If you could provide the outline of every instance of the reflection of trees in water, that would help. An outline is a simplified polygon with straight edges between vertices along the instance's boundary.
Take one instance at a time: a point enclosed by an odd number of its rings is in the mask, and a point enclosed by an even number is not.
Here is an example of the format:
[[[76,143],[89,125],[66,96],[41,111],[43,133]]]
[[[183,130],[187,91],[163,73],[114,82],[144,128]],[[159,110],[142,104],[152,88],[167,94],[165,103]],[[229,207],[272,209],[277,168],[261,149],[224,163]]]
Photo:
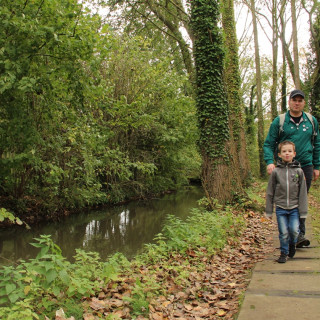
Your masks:
[[[104,219],[97,224],[92,221],[87,228],[88,233],[85,236],[85,248],[91,251],[100,251],[102,258],[116,252],[120,251],[127,255],[131,255],[141,248],[143,244],[152,242],[156,234],[161,232],[167,214],[173,214],[185,218],[189,215],[190,209],[196,205],[197,200],[201,198],[202,194],[198,189],[193,195],[189,193],[187,197],[185,193],[179,193],[171,197],[170,202],[165,198],[140,203],[139,205],[130,205],[126,208],[121,210],[109,219]]]
[[[12,249],[14,258],[26,257],[27,252],[30,257],[34,257],[39,250],[28,245],[34,237],[38,237],[42,234],[51,234],[53,241],[61,247],[64,256],[70,259],[74,256],[76,247],[88,251],[98,251],[103,259],[118,251],[123,253],[130,258],[147,243],[152,242],[156,234],[161,232],[165,219],[168,214],[176,215],[183,219],[188,216],[192,207],[195,207],[197,200],[201,198],[203,194],[200,188],[168,195],[160,199],[131,203],[126,206],[115,207],[108,210],[85,213],[69,217],[64,221],[57,223],[52,223],[41,229],[37,230],[32,229],[21,236],[18,232],[13,239],[14,244]]]
[[[1,247],[0,250],[0,264],[8,264],[13,263],[20,259],[26,260],[32,258],[36,256],[39,250],[31,245],[30,243],[34,242],[34,235],[27,230],[19,228],[20,229],[13,230],[13,232],[5,232],[1,235],[0,240]]]
[[[83,243],[86,250],[93,251],[99,251],[102,257],[106,257],[111,254],[120,251],[127,255],[141,247],[143,243],[152,241],[156,229],[160,231],[158,220],[162,220],[159,215],[154,215],[154,212],[150,212],[150,208],[131,208],[123,210],[110,218],[99,221],[92,221],[87,225],[86,232]]]

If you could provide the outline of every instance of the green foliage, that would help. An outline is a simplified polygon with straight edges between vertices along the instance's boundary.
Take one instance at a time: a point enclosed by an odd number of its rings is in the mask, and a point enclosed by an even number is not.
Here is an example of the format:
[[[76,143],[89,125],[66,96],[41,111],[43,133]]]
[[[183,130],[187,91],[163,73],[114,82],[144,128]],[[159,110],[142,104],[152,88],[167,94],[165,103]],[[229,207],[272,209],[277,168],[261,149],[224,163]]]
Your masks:
[[[221,158],[227,159],[225,147],[225,143],[229,138],[228,110],[226,94],[224,88],[224,76],[223,72],[224,58],[224,51],[222,35],[217,23],[220,14],[218,1],[191,1],[191,23],[195,38],[194,45],[194,53],[196,69],[197,99],[196,99],[198,114],[198,120],[200,128],[200,137],[199,141],[202,152],[207,154],[212,159],[221,160]]]
[[[132,293],[130,297],[123,297],[123,299],[129,301],[132,308],[132,314],[136,316],[139,315],[143,315],[147,316],[149,313],[149,301],[152,296],[156,295],[158,291],[162,287],[156,281],[156,280],[152,278],[148,279],[149,281],[142,283],[140,279],[138,278],[137,277]]]
[[[99,256],[97,253],[85,252],[81,250],[77,250],[74,263],[67,262],[62,255],[60,248],[52,242],[50,236],[43,236],[36,238],[37,242],[32,245],[40,249],[40,251],[36,258],[29,261],[22,261],[16,266],[4,266],[0,271],[0,304],[4,306],[0,308],[0,315],[1,319],[12,319],[11,315],[15,315],[17,319],[38,319],[38,315],[46,314],[48,316],[53,315],[54,311],[61,307],[69,313],[75,315],[80,318],[82,315],[82,311],[79,307],[80,300],[84,297],[88,297],[100,289],[104,282],[110,279],[115,279],[120,268],[126,268],[130,263],[121,255],[115,255],[108,263],[99,261]],[[10,314],[9,318],[4,318]],[[12,310],[9,314],[8,310]],[[25,316],[30,318],[22,318]]]
[[[5,31],[0,35],[0,97],[2,102],[0,110],[0,178],[1,184],[0,195],[7,207],[21,216],[26,213],[26,207],[34,207],[46,214],[67,209],[79,208],[90,205],[117,202],[130,198],[163,191],[184,184],[190,175],[198,176],[200,161],[195,145],[197,134],[194,100],[186,94],[190,86],[185,75],[177,72],[171,65],[172,58],[161,45],[156,46],[148,37],[135,36],[131,38],[113,33],[107,25],[102,26],[101,18],[75,0],[29,1],[3,1],[0,11],[0,28]]]
[[[143,192],[144,187],[146,192],[158,192],[164,190],[164,186],[171,189],[176,184],[186,183],[184,171],[197,171],[200,163],[193,160],[197,159],[197,152],[195,148],[195,141],[197,136],[196,121],[194,103],[190,97],[186,97],[180,89],[188,84],[186,76],[178,76],[170,67],[171,60],[167,57],[159,62],[158,53],[151,50],[149,41],[139,37],[130,39],[126,37],[120,42],[116,43],[117,49],[112,55],[113,59],[105,66],[106,80],[114,89],[112,96],[117,98],[105,111],[112,119],[107,125],[113,130],[117,127],[117,134],[112,141],[121,139],[121,145],[120,149],[128,158],[131,163],[130,174],[135,183],[131,185],[122,181],[113,181],[113,185],[119,190],[128,190],[124,193],[130,193],[128,187],[135,188],[135,193]]]
[[[213,211],[207,211],[203,209],[193,209],[191,214],[185,222],[175,216],[169,215],[163,229],[162,233],[158,234],[155,238],[156,243],[146,245],[146,251],[138,259],[155,262],[164,259],[169,253],[178,252],[179,254],[186,255],[188,250],[193,250],[202,248],[206,248],[206,253],[213,254],[224,246],[228,237],[232,237],[238,235],[244,225],[242,221],[241,217],[237,218],[233,215],[230,209],[224,210],[220,206]],[[202,253],[198,252],[199,256]]]
[[[8,307],[0,307],[0,314],[3,320],[32,320],[36,319],[37,320],[41,319],[37,313],[33,311],[30,305],[27,301],[20,301],[15,304],[15,305]]]
[[[24,223],[17,217],[16,217],[10,212],[4,208],[0,208],[0,223],[6,220],[7,219],[11,223],[19,225],[21,225]]]
[[[225,79],[228,97],[228,107],[230,112],[231,124],[233,132],[233,139],[237,146],[237,151],[239,152],[241,148],[241,137],[240,132],[243,125],[242,120],[242,109],[243,103],[240,92],[241,86],[241,82],[239,68],[238,44],[235,25],[234,10],[234,5],[233,0],[224,0],[220,2],[221,4],[222,18],[224,41],[226,49],[225,66],[224,68],[225,72]]]
[[[166,290],[159,280],[159,269],[166,280],[169,276],[178,286],[187,283],[191,272],[190,265],[191,261],[196,261],[198,270],[202,268],[203,257],[208,257],[224,247],[228,239],[240,236],[245,224],[242,215],[234,216],[232,207],[223,208],[217,204],[217,208],[213,211],[208,211],[204,209],[194,209],[186,222],[169,215],[162,234],[157,235],[155,239],[156,243],[146,245],[145,251],[130,262],[123,255],[118,253],[109,258],[107,262],[101,262],[97,253],[78,250],[74,258],[74,263],[66,261],[57,245],[53,243],[50,237],[44,235],[37,239],[33,245],[40,249],[38,256],[30,261],[22,261],[16,266],[5,266],[0,269],[0,319],[38,319],[42,316],[52,317],[55,311],[62,308],[68,317],[73,316],[77,319],[81,318],[83,314],[81,303],[82,298],[97,294],[110,281],[120,281],[121,274],[137,279],[129,297],[122,298],[129,301],[133,317],[147,314],[150,301],[156,296],[165,294]],[[138,271],[147,267],[150,271],[142,274]]]
[[[185,31],[190,35],[189,24],[189,6],[185,6],[181,0],[173,2],[165,0],[151,1],[121,0],[111,0],[106,3],[108,11],[116,14],[117,18],[111,23],[113,28],[120,31],[124,30],[125,33],[129,35],[148,37],[154,48],[158,48],[158,53],[162,56],[162,50],[170,54],[172,63],[171,64],[179,74],[189,73],[190,79],[193,79],[194,68],[192,58],[192,54],[190,50],[189,45],[185,40]],[[181,23],[185,27],[183,31],[181,29]],[[194,91],[189,88],[189,93]]]
[[[180,285],[188,285],[192,262],[194,261],[198,272],[201,272],[203,262],[202,257],[209,257],[224,247],[228,239],[239,237],[243,231],[245,226],[245,222],[242,215],[236,216],[232,213],[233,209],[229,206],[224,209],[220,207],[212,211],[207,211],[203,209],[194,209],[186,222],[173,216],[169,216],[166,222],[162,233],[157,235],[154,239],[156,243],[146,245],[145,252],[135,258],[132,264],[137,266],[138,270],[142,266],[150,266],[147,275],[143,278],[144,282],[139,280],[135,287],[134,298],[130,297],[130,302],[134,304],[136,314],[141,314],[141,310],[145,310],[146,306],[146,301],[150,301],[154,295],[158,295],[165,294],[155,284],[153,275],[157,275],[157,285],[161,287],[160,278],[172,278],[175,284]]]

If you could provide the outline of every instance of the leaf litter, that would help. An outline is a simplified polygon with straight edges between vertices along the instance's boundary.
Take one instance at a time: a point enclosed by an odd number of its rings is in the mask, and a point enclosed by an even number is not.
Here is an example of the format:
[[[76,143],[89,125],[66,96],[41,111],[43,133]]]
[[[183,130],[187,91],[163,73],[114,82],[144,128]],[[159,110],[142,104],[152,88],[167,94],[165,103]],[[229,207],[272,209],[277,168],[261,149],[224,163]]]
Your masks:
[[[212,256],[205,256],[205,248],[189,250],[186,255],[175,254],[162,264],[141,266],[129,274],[124,274],[116,281],[110,281],[101,292],[94,297],[85,300],[83,304],[85,311],[83,315],[83,320],[112,319],[149,319],[153,320],[168,319],[233,319],[239,311],[243,295],[250,281],[251,271],[258,261],[263,261],[267,254],[272,251],[272,234],[275,229],[275,225],[271,220],[263,218],[261,214],[251,211],[245,215],[246,223],[246,228],[240,237],[236,239],[230,238],[227,245],[221,250]],[[146,283],[150,277],[156,281],[161,289],[148,300],[148,308],[141,307],[141,315],[134,315],[130,301],[134,295],[137,278],[142,283]],[[177,270],[181,270],[181,266],[188,274],[186,279],[179,277]],[[146,286],[144,290],[146,295],[153,289]],[[169,266],[180,266],[180,268],[169,268]]]

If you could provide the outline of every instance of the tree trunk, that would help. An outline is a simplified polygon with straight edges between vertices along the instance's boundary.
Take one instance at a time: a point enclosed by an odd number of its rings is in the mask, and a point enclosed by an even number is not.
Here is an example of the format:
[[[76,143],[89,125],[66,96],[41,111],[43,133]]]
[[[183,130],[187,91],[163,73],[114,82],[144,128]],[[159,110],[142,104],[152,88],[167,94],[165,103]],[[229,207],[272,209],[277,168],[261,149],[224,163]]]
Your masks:
[[[272,119],[276,118],[278,114],[277,107],[277,93],[278,71],[277,67],[278,59],[278,33],[277,12],[277,0],[273,0],[272,3],[272,56],[273,60],[272,69],[272,81],[271,94],[270,92],[271,98],[271,109]]]
[[[258,148],[259,154],[260,176],[264,177],[266,173],[266,166],[263,157],[264,130],[263,108],[262,107],[262,96],[261,73],[260,61],[259,44],[258,37],[257,20],[255,6],[255,0],[250,0],[250,9],[252,14],[253,28],[254,37],[255,51],[255,64],[256,70],[257,100],[257,104],[258,126]]]
[[[293,79],[295,78],[295,72],[294,63],[290,53],[288,44],[287,44],[285,36],[286,24],[284,16],[286,6],[287,2],[286,0],[282,0],[281,2],[280,17],[279,15],[280,20],[281,30],[280,34],[280,38],[282,45],[282,50],[288,64],[289,69]]]
[[[284,49],[282,45],[283,55],[283,63],[282,70],[281,89],[281,113],[285,113],[287,110],[287,85],[286,64],[286,59],[284,53]]]
[[[163,14],[157,7],[155,2],[151,0],[145,0],[150,9],[157,17],[168,29],[171,33],[178,44],[180,49],[184,64],[192,82],[194,79],[194,68],[192,60],[191,51],[189,50],[189,46],[184,39],[179,27],[179,21],[174,21],[167,17],[173,17],[174,15],[167,14],[167,15]],[[180,14],[183,9],[182,4],[179,8],[177,3],[175,6]],[[192,31],[189,36],[191,40],[193,38]],[[189,27],[186,31],[190,30]]]
[[[314,0],[311,9],[307,10],[306,4],[304,0],[301,0],[302,4],[309,16],[309,20],[311,36],[311,46],[314,57],[312,62],[314,66],[313,65],[312,73],[310,79],[311,99],[310,104],[313,115],[320,121],[320,13],[318,7],[320,2]],[[314,13],[317,14],[313,17]]]
[[[300,77],[299,66],[299,58],[298,47],[297,30],[296,6],[296,2],[295,0],[291,0],[291,12],[292,30],[293,46],[294,66],[294,75],[293,79],[295,86],[296,89],[301,89]]]
[[[213,207],[215,198],[222,203],[232,200],[237,193],[242,191],[239,170],[235,165],[234,158],[234,145],[230,137],[227,100],[224,85],[223,65],[224,61],[223,38],[217,25],[219,16],[219,6],[217,1],[211,0],[206,1],[198,0],[191,1],[191,25],[195,39],[194,46],[194,52],[196,71],[196,88],[197,92],[196,99],[200,131],[199,147],[203,158],[203,165],[202,176],[203,186],[209,200]]]
[[[240,168],[240,174],[243,182],[243,184],[248,177],[250,169],[249,161],[247,153],[243,115],[244,105],[240,94],[241,86],[241,82],[239,68],[238,49],[238,45],[235,26],[234,11],[234,7],[233,0],[221,0],[222,12],[222,21],[224,33],[226,52],[225,75],[225,80],[227,92],[229,108],[230,132],[230,137],[236,147],[235,151],[237,155],[236,162],[236,166]]]
[[[185,39],[181,28],[182,24],[192,43],[193,37],[192,31],[189,25],[190,18],[185,10],[181,0],[162,1],[148,0],[143,1],[137,0],[124,0],[120,1],[107,1],[112,3],[108,5],[111,10],[116,11],[118,4],[123,6],[121,14],[121,19],[128,19],[133,25],[135,20],[142,20],[144,24],[149,23],[155,30],[159,30],[164,37],[169,37],[176,43],[173,47],[174,50],[178,44],[181,58],[184,64],[184,66],[192,82],[194,81],[194,65],[192,57],[192,49]]]
[[[281,30],[280,31],[280,36],[282,52],[283,62],[282,69],[281,90],[281,113],[285,113],[287,110],[287,68],[288,52],[287,45],[285,40],[285,36],[286,24],[284,18],[284,13],[286,4],[286,0],[282,0],[279,17],[280,21]],[[293,63],[292,65],[293,74],[294,74]]]

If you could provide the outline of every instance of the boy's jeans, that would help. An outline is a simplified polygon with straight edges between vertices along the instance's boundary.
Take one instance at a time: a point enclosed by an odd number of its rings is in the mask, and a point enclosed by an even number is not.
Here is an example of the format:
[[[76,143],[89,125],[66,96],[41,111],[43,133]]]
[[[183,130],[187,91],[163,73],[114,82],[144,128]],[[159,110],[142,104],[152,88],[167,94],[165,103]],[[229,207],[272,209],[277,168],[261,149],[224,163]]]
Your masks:
[[[276,213],[278,225],[279,234],[280,246],[281,253],[288,255],[289,251],[289,245],[295,245],[299,234],[299,214],[298,207],[290,210],[283,209],[279,207],[276,207]]]

